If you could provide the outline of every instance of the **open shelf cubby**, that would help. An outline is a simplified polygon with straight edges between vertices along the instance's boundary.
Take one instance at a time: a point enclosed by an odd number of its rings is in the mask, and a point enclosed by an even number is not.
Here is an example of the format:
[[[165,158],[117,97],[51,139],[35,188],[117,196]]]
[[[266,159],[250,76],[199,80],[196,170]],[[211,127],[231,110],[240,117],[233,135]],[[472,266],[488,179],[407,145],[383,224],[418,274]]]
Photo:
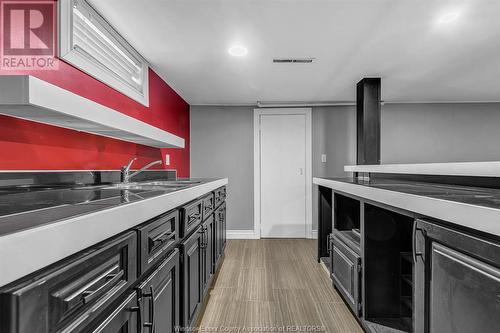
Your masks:
[[[359,247],[360,245],[360,201],[337,193],[335,193],[334,198],[335,215],[334,218],[334,229],[341,232],[347,240],[348,239]]]
[[[412,255],[412,231],[414,221],[412,217],[404,215],[369,204],[365,204],[364,228],[365,246],[364,252],[365,256],[365,320],[377,326],[388,328],[383,332],[412,332],[413,300],[413,281],[414,277]]]

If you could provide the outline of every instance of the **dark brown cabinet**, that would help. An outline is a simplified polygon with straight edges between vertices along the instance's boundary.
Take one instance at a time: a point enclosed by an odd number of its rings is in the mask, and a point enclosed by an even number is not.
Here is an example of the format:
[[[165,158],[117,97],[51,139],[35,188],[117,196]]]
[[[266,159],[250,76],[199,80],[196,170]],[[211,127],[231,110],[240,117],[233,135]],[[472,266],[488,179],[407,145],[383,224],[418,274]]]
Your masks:
[[[215,205],[216,207],[223,203],[226,199],[227,194],[227,190],[225,186],[224,186],[222,187],[221,187],[216,190],[215,191]]]
[[[211,278],[215,270],[215,229],[214,218],[212,214],[202,225],[203,231],[202,254],[202,268],[203,272],[202,283],[202,287],[204,295],[207,293],[210,286]]]
[[[74,255],[31,275],[0,288],[0,333],[54,333],[58,332],[79,333],[172,333],[195,324],[223,254],[226,238],[225,196],[226,191],[224,186],[175,210],[167,212],[124,233]]]
[[[180,297],[179,292],[180,288],[180,261],[179,250],[175,249],[152,273],[148,275],[142,283],[136,288],[142,312],[141,321],[140,325],[142,326],[144,332],[152,332],[172,333],[176,331],[176,327],[179,325],[180,305]]]
[[[215,200],[215,195],[213,192],[203,198],[203,220],[206,220],[213,212],[216,207]]]
[[[128,232],[120,237],[90,249],[76,256],[57,264],[43,273],[12,284],[3,288],[0,292],[0,332],[5,333],[47,333],[67,329],[73,332],[79,332],[83,326],[88,324],[111,303],[122,295],[136,281],[137,243],[135,232]]]
[[[87,333],[140,333],[139,321],[141,317],[141,309],[138,303],[137,297],[135,292],[131,292],[118,306],[112,308],[109,314],[105,315],[103,319],[83,331]]]
[[[348,246],[348,242],[344,238],[344,233],[335,230],[331,237],[330,246],[331,277],[334,284],[341,293],[353,312],[359,315],[361,310],[361,263],[360,248],[354,249]]]
[[[142,274],[156,264],[162,257],[173,249],[174,249],[179,239],[179,212],[175,210],[152,220],[137,229],[140,244],[139,253],[139,273]]]
[[[226,204],[224,201],[215,212],[214,220],[215,226],[215,250],[214,248],[215,256],[215,263],[216,267],[224,251],[226,243]]]
[[[415,288],[415,333],[467,333],[471,332],[492,333],[500,332],[500,244],[489,241],[424,220],[417,220],[414,234]]]
[[[180,220],[180,237],[186,237],[201,224],[203,217],[203,199],[198,199],[182,207],[180,210],[181,219]]]
[[[191,326],[197,315],[203,299],[202,281],[203,277],[203,239],[204,231],[202,226],[199,226],[192,235],[180,244],[181,258],[181,269],[182,273],[181,286],[182,293],[181,306],[182,310],[181,315],[181,326],[186,328]]]

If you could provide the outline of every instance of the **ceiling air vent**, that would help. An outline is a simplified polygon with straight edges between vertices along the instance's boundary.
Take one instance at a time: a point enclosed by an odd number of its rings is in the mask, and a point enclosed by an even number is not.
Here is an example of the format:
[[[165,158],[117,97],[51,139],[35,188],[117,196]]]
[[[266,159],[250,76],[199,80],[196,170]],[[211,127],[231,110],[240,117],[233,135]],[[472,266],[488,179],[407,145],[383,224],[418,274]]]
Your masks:
[[[315,62],[316,59],[314,58],[274,58],[273,61],[273,63],[311,63]]]

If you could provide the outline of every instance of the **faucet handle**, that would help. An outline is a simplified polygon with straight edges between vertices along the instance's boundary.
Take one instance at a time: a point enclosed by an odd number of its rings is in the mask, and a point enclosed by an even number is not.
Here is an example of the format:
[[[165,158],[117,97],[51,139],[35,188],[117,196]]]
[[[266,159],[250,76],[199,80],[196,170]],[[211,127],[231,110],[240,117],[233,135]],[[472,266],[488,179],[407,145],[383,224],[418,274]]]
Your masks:
[[[139,158],[135,157],[131,159],[125,168],[126,170],[130,170],[131,167],[134,162],[135,161]]]

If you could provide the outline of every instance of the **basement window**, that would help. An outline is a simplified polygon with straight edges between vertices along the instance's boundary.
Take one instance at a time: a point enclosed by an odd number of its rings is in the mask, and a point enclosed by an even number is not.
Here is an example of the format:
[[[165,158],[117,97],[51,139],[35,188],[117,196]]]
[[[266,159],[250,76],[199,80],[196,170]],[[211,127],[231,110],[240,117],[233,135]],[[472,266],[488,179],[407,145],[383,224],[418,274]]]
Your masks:
[[[140,54],[121,36],[113,28],[86,0],[59,0],[60,41],[60,58],[122,93],[144,105],[149,106],[148,83],[148,64]]]

